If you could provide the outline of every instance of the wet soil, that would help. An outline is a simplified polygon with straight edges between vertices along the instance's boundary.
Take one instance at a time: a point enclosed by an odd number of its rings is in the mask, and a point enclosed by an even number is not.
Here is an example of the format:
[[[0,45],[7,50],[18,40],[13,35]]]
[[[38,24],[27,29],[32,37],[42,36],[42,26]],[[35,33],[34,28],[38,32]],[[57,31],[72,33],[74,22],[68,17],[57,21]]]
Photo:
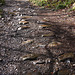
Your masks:
[[[68,12],[67,13],[67,9],[57,11],[53,11],[49,9],[45,8],[37,7],[38,6],[33,6],[30,2],[26,0],[27,1],[10,0],[6,0],[6,4],[5,5],[0,7],[1,8],[3,9],[4,13],[2,18],[0,18],[0,75],[25,75],[29,72],[33,72],[32,73],[31,75],[38,75],[40,74],[35,74],[33,73],[34,72],[39,72],[43,75],[58,75],[60,74],[56,72],[58,72],[62,69],[67,69],[71,71],[68,73],[72,73],[69,75],[75,75],[75,66],[71,66],[75,64],[75,59],[73,56],[71,61],[69,58],[67,61],[67,59],[61,62],[62,61],[57,60],[59,55],[61,55],[65,53],[71,53],[75,54],[75,13],[74,11]],[[38,55],[37,59],[30,59],[23,61],[25,60],[20,60],[20,57],[28,54],[34,54]],[[23,16],[32,16],[30,19],[24,19],[30,23],[20,25],[19,23],[22,19],[20,18]],[[62,45],[53,47],[48,47],[48,44],[52,42],[53,41],[62,43],[60,44]],[[38,64],[34,64],[33,62],[40,60],[45,60],[48,59],[46,62]],[[30,26],[30,28],[26,29],[19,29],[22,25],[26,26]],[[53,32],[54,34],[50,36],[43,37],[42,35],[50,33]],[[33,42],[24,44],[22,45],[23,42],[28,40],[33,40]],[[52,25],[49,27],[39,27],[42,25]],[[28,73],[27,75],[30,75]],[[48,61],[51,60],[50,62]],[[56,66],[57,65],[59,66]]]

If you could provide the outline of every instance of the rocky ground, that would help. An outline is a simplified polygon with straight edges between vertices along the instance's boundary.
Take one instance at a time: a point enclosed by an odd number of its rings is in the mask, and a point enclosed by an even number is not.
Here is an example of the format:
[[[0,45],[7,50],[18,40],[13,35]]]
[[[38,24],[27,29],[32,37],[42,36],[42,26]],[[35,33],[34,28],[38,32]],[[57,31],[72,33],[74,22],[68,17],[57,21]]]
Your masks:
[[[6,4],[5,5],[0,7],[1,8],[3,9],[3,15],[0,19],[0,75],[75,75],[75,37],[75,13],[74,11],[68,12],[68,9],[61,10],[55,11],[50,10],[47,8],[45,9],[40,7],[34,6],[29,2],[26,0],[27,1],[21,0],[23,1],[15,0],[6,0]]]

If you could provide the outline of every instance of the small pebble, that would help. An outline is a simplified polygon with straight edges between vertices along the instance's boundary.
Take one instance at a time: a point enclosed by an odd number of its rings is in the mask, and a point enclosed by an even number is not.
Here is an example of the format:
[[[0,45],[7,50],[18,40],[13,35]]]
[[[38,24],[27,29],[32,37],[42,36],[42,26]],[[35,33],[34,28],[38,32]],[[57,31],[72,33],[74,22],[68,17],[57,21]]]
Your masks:
[[[66,60],[66,61],[69,65],[71,61],[70,60]]]
[[[49,59],[48,57],[45,61],[45,63],[50,63],[51,61],[50,57]]]
[[[21,19],[18,19],[19,22]]]
[[[21,9],[22,8],[18,8],[19,12]]]
[[[16,30],[21,30],[21,27],[20,27]]]

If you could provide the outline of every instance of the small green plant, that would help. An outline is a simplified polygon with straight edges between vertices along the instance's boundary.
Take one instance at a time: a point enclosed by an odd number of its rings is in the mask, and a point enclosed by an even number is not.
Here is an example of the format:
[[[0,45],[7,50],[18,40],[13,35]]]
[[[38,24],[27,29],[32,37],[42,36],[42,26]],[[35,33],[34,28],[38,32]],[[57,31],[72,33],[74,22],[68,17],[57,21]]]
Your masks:
[[[6,4],[5,3],[5,1],[4,0],[0,0],[0,5]]]
[[[60,4],[56,6],[56,9],[64,9],[66,6],[67,5],[61,4]]]

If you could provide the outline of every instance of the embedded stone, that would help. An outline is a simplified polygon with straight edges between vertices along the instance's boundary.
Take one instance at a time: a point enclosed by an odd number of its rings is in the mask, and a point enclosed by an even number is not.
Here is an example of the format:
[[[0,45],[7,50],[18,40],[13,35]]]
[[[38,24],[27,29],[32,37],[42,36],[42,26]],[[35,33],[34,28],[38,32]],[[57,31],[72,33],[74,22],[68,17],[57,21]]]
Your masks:
[[[37,58],[39,56],[36,54],[29,54],[25,55],[19,58],[24,61],[25,60],[33,60]]]
[[[27,29],[31,27],[29,26],[21,26],[17,29],[20,30]]]
[[[26,24],[30,22],[27,21],[19,21],[19,24]]]
[[[43,34],[42,37],[49,37],[54,35],[54,33],[53,32],[49,32],[51,33]]]
[[[50,43],[49,42],[48,47],[56,47],[62,44],[59,42],[54,42],[54,41]]]
[[[51,25],[40,25],[39,28],[46,28],[51,27]]]
[[[74,58],[74,54],[72,53],[65,53],[63,54],[59,56],[58,55],[58,60],[61,61],[63,61],[67,59],[71,59]]]
[[[28,19],[32,17],[33,16],[23,16],[20,18],[24,19]]]
[[[22,45],[29,44],[33,42],[33,40],[25,40],[27,41],[23,41],[22,44]]]
[[[32,61],[32,62],[34,65],[39,64],[44,64],[46,62],[43,60],[35,60],[37,61]]]

